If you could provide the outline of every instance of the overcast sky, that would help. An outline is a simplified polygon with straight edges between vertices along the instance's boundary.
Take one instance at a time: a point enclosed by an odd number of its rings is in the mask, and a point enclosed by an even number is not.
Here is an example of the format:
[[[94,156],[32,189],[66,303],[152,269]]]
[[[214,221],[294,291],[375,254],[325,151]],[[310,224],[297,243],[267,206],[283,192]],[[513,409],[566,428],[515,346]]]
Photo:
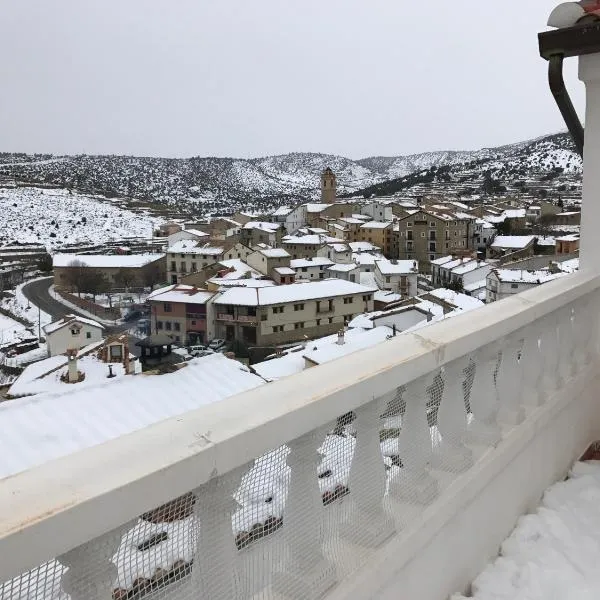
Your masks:
[[[127,154],[163,156],[258,156],[297,151],[319,151],[353,157],[405,154],[438,149],[470,149],[507,143],[565,129],[546,83],[546,63],[538,57],[537,38],[557,0],[65,0],[2,0],[0,4],[0,151]],[[580,112],[583,104],[583,88],[576,78],[576,61],[569,60],[567,80]]]

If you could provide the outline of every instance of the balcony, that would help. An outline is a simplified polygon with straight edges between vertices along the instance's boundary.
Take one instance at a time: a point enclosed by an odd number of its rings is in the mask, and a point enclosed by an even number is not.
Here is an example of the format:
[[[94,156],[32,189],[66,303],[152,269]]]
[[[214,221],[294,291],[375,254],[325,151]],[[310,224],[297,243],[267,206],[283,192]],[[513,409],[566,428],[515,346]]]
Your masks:
[[[258,324],[258,316],[254,315],[239,315],[237,316],[237,320],[241,323],[256,325]]]
[[[523,512],[535,507],[543,490],[565,474],[570,465],[600,433],[600,413],[597,409],[600,277],[582,272],[449,321],[444,321],[332,362],[5,479],[1,483],[0,566],[1,598],[15,600],[28,589],[35,598],[55,598],[60,585],[75,599],[140,597],[154,591],[162,598],[359,598],[398,598],[440,599],[464,588],[490,558]]]
[[[235,318],[233,314],[225,313],[218,313],[217,316],[217,320],[234,322]]]

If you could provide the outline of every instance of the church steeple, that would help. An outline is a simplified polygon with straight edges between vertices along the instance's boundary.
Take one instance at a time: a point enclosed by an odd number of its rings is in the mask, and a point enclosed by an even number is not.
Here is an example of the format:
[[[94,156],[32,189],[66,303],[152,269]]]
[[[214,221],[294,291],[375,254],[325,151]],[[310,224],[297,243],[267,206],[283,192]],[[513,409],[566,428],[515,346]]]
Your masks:
[[[331,204],[335,202],[336,198],[336,185],[337,187],[336,177],[332,170],[328,166],[324,171],[321,176],[321,202],[324,203]]]

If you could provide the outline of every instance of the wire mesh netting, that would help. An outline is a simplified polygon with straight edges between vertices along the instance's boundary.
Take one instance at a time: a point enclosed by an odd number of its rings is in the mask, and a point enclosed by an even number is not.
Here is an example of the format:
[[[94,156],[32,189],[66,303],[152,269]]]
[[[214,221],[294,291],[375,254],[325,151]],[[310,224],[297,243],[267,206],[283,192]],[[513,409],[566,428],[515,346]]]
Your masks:
[[[513,423],[503,420],[501,429],[497,417],[503,407],[521,411],[537,381],[551,369],[556,369],[557,354],[571,362],[561,375],[566,378],[596,351],[596,335],[585,335],[581,322],[591,316],[592,304],[580,302],[573,310],[554,313],[500,341],[455,360],[420,378],[395,388],[380,398],[366,398],[358,410],[340,415],[338,419],[270,451],[228,474],[216,476],[198,489],[146,513],[119,530],[100,537],[0,586],[0,600],[75,600],[159,598],[223,600],[233,598],[319,598],[338,581],[353,574],[389,536],[402,533],[443,490],[473,464]],[[571,353],[561,350],[555,323],[559,323],[563,343],[570,343]],[[585,347],[574,349],[577,326]],[[535,370],[535,376],[525,377],[526,368]]]

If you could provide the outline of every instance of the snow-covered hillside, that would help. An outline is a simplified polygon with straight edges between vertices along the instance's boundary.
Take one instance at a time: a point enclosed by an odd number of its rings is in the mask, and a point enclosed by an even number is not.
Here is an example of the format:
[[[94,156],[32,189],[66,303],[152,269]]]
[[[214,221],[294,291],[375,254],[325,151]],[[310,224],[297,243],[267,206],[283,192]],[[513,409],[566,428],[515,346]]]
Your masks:
[[[70,193],[66,190],[29,188],[0,188],[0,212],[1,216],[0,243],[4,246],[7,242],[40,243],[45,245],[50,249],[56,249],[65,244],[80,242],[88,242],[97,244],[112,240],[135,237],[151,237],[153,228],[161,221],[157,218],[123,209],[109,201],[75,193]]]
[[[327,166],[331,167],[338,176],[338,194],[378,192],[377,186],[393,190],[387,183],[405,177],[402,189],[420,184],[419,173],[433,169],[442,170],[446,179],[468,184],[476,188],[481,185],[485,172],[490,171],[493,177],[514,178],[552,173],[559,178],[564,173],[576,178],[581,172],[581,162],[567,134],[556,134],[496,148],[486,148],[474,151],[437,151],[397,157],[371,157],[358,160],[318,153],[296,153],[252,159],[214,158],[167,159],[114,156],[70,156],[60,157],[0,154],[0,178],[55,185],[110,197],[123,196],[175,206],[182,209],[211,214],[251,208],[260,212],[278,205],[314,199],[319,196],[319,175]]]

